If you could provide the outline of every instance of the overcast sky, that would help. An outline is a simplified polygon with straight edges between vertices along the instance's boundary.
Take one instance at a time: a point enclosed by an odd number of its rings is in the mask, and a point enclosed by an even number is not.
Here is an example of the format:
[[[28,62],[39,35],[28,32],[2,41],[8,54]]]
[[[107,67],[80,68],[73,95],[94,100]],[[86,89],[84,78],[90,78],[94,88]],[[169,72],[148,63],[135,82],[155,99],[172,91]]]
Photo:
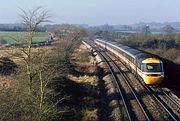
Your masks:
[[[180,22],[180,0],[0,0],[0,23],[21,23],[20,19],[19,14],[21,14],[20,8],[27,10],[41,6],[50,11],[51,11],[52,16],[51,20],[55,23],[84,24],[96,25],[107,24],[132,24],[142,22],[176,22]]]

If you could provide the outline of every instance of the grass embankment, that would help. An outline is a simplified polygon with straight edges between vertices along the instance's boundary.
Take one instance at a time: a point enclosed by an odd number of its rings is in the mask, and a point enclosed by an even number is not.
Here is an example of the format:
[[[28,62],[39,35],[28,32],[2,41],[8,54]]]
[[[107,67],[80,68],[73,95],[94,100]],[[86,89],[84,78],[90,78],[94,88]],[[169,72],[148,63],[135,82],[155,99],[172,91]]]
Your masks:
[[[73,85],[70,87],[74,90],[73,95],[75,96],[74,99],[78,99],[73,101],[74,103],[74,105],[72,106],[75,110],[74,120],[81,120],[86,121],[93,120],[98,120],[99,118],[99,107],[101,103],[101,99],[99,91],[100,91],[98,86],[97,67],[95,64],[93,57],[91,56],[91,52],[83,45],[81,45],[79,49],[77,49],[73,55],[72,59],[71,59],[74,66],[74,69],[71,74],[68,74],[68,78],[73,81],[75,85]]]
[[[34,72],[33,84],[31,94],[28,90],[29,86],[26,74],[26,72],[23,59],[27,58],[23,55],[19,48],[5,48],[1,54],[0,52],[0,88],[1,92],[0,93],[0,98],[3,100],[0,100],[0,120],[8,120],[6,121],[13,120],[27,120],[25,121],[32,120],[39,120],[40,111],[39,104],[39,93],[40,95],[39,88],[40,84],[39,82],[37,70],[43,63],[39,63],[39,60],[46,59],[46,68],[48,68],[42,72],[44,79],[43,84],[47,84],[48,84],[48,87],[44,85],[44,90],[47,90],[44,93],[45,98],[43,100],[43,109],[47,109],[43,111],[43,120],[54,118],[55,116],[51,114],[53,111],[49,109],[51,109],[55,107],[59,111],[54,111],[54,113],[58,113],[59,115],[60,108],[55,105],[56,101],[50,99],[54,97],[55,93],[54,91],[54,87],[50,87],[50,83],[49,81],[53,79],[56,75],[50,75],[58,72],[52,71],[55,73],[49,73],[51,69],[47,66],[51,65],[52,68],[53,63],[47,61],[46,57],[50,57],[48,56],[54,54],[54,52],[52,52],[53,47],[52,46],[50,47],[32,48],[33,54],[33,59],[37,57],[37,55],[39,56],[36,60],[32,61],[35,63],[31,63],[31,66],[33,66]],[[50,110],[52,112],[45,112],[46,110]],[[49,79],[47,80],[45,82],[45,79]],[[59,117],[57,116],[58,120],[60,116]],[[46,77],[44,76],[47,75]],[[55,106],[50,106],[53,105]]]
[[[49,104],[56,102],[56,99],[64,99],[60,102],[59,102],[56,108],[57,109],[56,113],[60,111],[60,115],[55,115],[53,120],[72,121],[82,120],[85,121],[93,121],[105,119],[104,109],[103,107],[105,103],[102,97],[100,90],[99,77],[96,76],[100,73],[95,63],[90,51],[83,45],[81,45],[80,48],[76,49],[71,58],[71,64],[66,65],[68,61],[62,66],[60,71],[65,68],[65,74],[61,73],[52,83],[47,89],[50,94],[51,95],[47,95],[46,101],[50,102]],[[19,78],[17,78],[13,73],[16,68],[17,64],[19,68],[22,63],[21,58],[12,57],[6,53],[6,50],[2,50],[4,51],[0,56],[5,56],[11,59],[12,61],[1,58],[2,62],[0,62],[0,68],[1,70],[7,67],[9,71],[10,72],[6,75],[2,72],[0,76],[1,79],[0,90],[5,90],[0,93],[1,101],[0,100],[1,108],[0,112],[2,117],[0,119],[4,119],[8,120],[12,118],[12,119],[16,120],[17,119],[28,120],[32,119],[28,116],[33,112],[27,107],[32,105],[28,104],[29,99],[26,94],[28,88],[25,86],[28,86],[27,83],[22,80],[17,80],[23,75],[17,75]],[[45,47],[39,49],[48,50],[48,53],[52,53],[51,52],[52,47]],[[14,66],[8,67],[7,64],[7,63],[11,62],[11,65],[16,65]],[[16,47],[10,51],[18,51]],[[38,47],[32,50],[37,51]],[[32,115],[36,116],[37,113],[33,113]],[[33,85],[38,87],[38,83],[35,85]],[[39,103],[37,102],[33,102],[34,104]],[[33,119],[37,119],[34,116]],[[72,70],[68,72],[67,70]],[[9,95],[7,98],[7,94]]]
[[[16,43],[14,39],[21,40],[24,38],[27,33],[25,32],[4,32],[0,31],[0,43],[5,44],[5,43],[9,44],[13,44]],[[47,32],[37,32],[34,38],[33,37],[33,42],[37,42],[46,41],[48,40],[49,36]]]

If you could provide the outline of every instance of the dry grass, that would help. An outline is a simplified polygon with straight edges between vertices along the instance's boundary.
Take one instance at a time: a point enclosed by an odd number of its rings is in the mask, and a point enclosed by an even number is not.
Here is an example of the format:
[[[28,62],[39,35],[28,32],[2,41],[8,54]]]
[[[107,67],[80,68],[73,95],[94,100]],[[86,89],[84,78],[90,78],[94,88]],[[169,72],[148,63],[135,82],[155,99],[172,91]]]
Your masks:
[[[164,57],[170,60],[171,58],[171,60],[175,60],[178,55],[178,52],[174,49],[171,49],[167,50],[165,53],[164,51],[163,57]]]
[[[83,110],[82,112],[83,116],[82,121],[98,121],[97,111],[99,111],[97,109],[89,110],[85,109],[87,110]]]
[[[24,53],[22,52],[22,48],[10,47],[6,48],[3,48],[0,53],[0,57],[6,57],[14,61],[15,63],[20,64],[22,63],[22,59],[24,59],[21,57],[26,57]],[[53,46],[46,46],[44,47],[32,48],[32,53],[38,53],[43,51],[47,53],[45,54],[51,53],[53,48]]]
[[[84,91],[86,94],[87,95],[80,100],[83,102],[80,102],[81,104],[79,108],[82,109],[77,111],[80,112],[81,112],[82,118],[83,121],[94,121],[98,120],[98,113],[97,115],[98,110],[97,103],[99,103],[98,95],[98,91],[97,87],[98,83],[98,78],[96,74],[97,68],[95,64],[93,64],[94,59],[91,55],[91,54],[90,50],[86,50],[88,49],[83,45],[81,45],[75,52],[73,55],[73,59],[72,62],[76,65],[75,68],[76,74],[69,74],[68,78],[73,81],[80,85],[81,85],[86,89],[81,91]],[[87,59],[84,59],[85,58]],[[87,61],[84,61],[85,60]]]
[[[5,89],[7,89],[11,87],[12,85],[13,80],[12,77],[8,76],[2,76],[1,74],[0,79],[0,90]]]
[[[1,53],[0,51],[0,57],[7,57],[8,55],[7,51],[9,51],[7,49],[3,50],[5,49],[1,50],[0,49]]]
[[[96,65],[95,65],[91,62],[94,61],[90,51],[88,51],[84,45],[81,45],[79,49],[76,50],[75,54],[73,54],[74,58],[73,62],[77,65],[76,66],[77,75],[69,74],[69,79],[75,82],[80,86],[82,90],[79,91],[86,95],[82,97],[82,95],[78,93],[77,96],[79,95],[79,97],[77,97],[79,105],[77,105],[77,108],[73,107],[76,109],[76,112],[80,112],[80,114],[77,114],[77,118],[75,115],[75,118],[80,119],[84,121],[94,121],[98,120],[98,109],[97,105],[99,102],[97,86],[98,82],[96,81],[98,80],[96,76]],[[0,53],[3,57],[7,56],[12,58],[11,59],[17,64],[22,64],[22,59],[16,58],[7,54],[7,50],[8,50],[9,53],[12,52],[16,53],[20,51],[19,50],[18,48],[11,48],[11,49],[3,50],[3,53]],[[12,84],[12,82],[14,83],[10,76],[0,76],[0,82],[1,80],[0,86],[1,90],[3,88],[7,88],[14,84]],[[33,48],[33,52],[37,52],[40,50],[45,51],[48,53],[52,52],[51,51],[51,47],[45,47],[41,48]],[[83,55],[83,58],[87,58],[89,60],[85,61],[79,56]],[[81,101],[79,104],[79,100]],[[71,101],[74,102],[74,101],[75,100]]]
[[[79,45],[81,46],[77,49],[76,49],[74,54],[72,55],[75,57],[74,60],[75,58],[77,62],[80,62],[85,64],[85,63],[89,64],[90,60],[90,56],[89,55],[91,54],[90,51],[88,51],[86,47],[83,45]]]
[[[14,63],[18,65],[22,65],[23,63],[22,57],[14,56],[18,54],[16,53],[21,53],[21,50],[18,48],[14,48],[14,47],[12,48],[3,48],[0,53],[0,58],[2,57],[6,57],[13,61]],[[0,75],[0,89],[6,89],[11,87],[12,85],[12,83],[14,79],[13,75]],[[36,53],[39,51],[44,51],[48,53],[50,53],[52,50],[52,46],[48,47],[44,47],[36,48],[32,48],[32,51]],[[2,63],[0,63],[0,66],[2,66]]]
[[[78,76],[69,75],[69,78],[77,83],[79,83],[88,84],[93,86],[97,86],[97,77],[95,76],[91,76],[85,75],[77,77]]]
[[[87,74],[92,73],[95,73],[96,71],[96,66],[91,62],[95,60],[94,59],[91,55],[91,52],[88,50],[87,50],[86,46],[82,45],[79,45],[81,46],[77,49],[73,55],[73,56],[75,59],[75,64],[77,64],[76,69],[79,72],[84,72],[88,73],[84,75],[78,76],[72,76],[74,75],[68,76],[72,79],[70,80],[73,80],[78,83],[85,83],[95,86],[97,86],[97,77],[94,75],[90,76]],[[81,58],[83,55],[83,58],[87,58],[87,61],[83,61],[85,60]]]

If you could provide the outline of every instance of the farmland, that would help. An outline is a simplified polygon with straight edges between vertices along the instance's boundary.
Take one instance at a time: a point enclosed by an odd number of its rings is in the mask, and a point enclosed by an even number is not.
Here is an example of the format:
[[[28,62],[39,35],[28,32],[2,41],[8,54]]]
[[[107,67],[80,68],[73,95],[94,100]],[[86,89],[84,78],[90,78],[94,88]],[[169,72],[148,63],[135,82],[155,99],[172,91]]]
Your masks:
[[[20,40],[22,41],[25,36],[27,33],[25,32],[12,32],[6,31],[8,32],[3,31],[0,31],[0,43],[3,41],[8,44],[11,44],[16,43],[15,39]],[[49,37],[48,33],[46,32],[37,32],[35,35],[34,39],[33,37],[33,42],[47,41]]]

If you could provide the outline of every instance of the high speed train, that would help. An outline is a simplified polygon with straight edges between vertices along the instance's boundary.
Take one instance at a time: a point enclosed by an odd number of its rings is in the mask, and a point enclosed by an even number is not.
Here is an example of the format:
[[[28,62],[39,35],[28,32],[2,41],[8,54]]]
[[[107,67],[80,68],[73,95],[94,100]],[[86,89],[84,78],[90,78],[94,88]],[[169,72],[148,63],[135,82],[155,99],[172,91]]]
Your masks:
[[[96,39],[94,40],[95,44],[96,44],[102,48],[103,48],[109,51],[119,57],[120,59],[129,69],[138,79],[142,80],[148,85],[154,85],[159,84],[163,81],[164,77],[164,75],[163,64],[161,60],[157,58],[153,55],[139,50],[134,49],[130,47],[126,46],[114,41],[106,40],[107,41],[100,39]]]

